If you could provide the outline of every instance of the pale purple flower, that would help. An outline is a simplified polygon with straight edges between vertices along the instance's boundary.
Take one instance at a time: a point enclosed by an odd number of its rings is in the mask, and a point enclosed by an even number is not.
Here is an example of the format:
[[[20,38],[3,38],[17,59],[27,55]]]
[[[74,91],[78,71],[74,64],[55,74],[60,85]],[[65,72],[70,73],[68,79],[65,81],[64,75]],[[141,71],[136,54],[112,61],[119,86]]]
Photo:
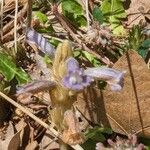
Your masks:
[[[109,84],[112,91],[120,91],[122,89],[123,85],[124,76],[125,72],[124,71],[120,71],[115,69],[104,67],[96,67],[94,68],[88,68],[84,71],[85,75],[92,77],[96,79],[103,80],[107,82]]]
[[[123,85],[123,80],[125,72],[113,69],[112,68],[102,67],[89,68],[85,70],[79,67],[78,61],[71,57],[66,61],[67,67],[67,71],[68,71],[66,76],[64,77],[63,81],[63,85],[69,89],[76,90],[81,90],[85,87],[89,86],[91,82],[95,79],[103,80],[107,82],[109,84],[112,91],[119,91],[122,89]]]
[[[81,90],[86,87],[90,85],[90,83],[94,80],[91,77],[87,76],[84,74],[84,70],[83,69],[79,67],[79,63],[72,57],[71,57],[66,61],[67,67],[67,75],[63,78],[62,82],[65,87],[72,90],[77,90],[77,91]]]
[[[110,139],[107,140],[109,147],[105,147],[101,142],[97,143],[95,149],[98,150],[107,150],[105,149],[110,150],[144,150],[147,148],[143,145],[145,144],[140,144],[138,143],[136,135],[129,135],[131,136],[127,138],[129,139],[124,139],[117,136],[115,141],[113,141]],[[132,141],[135,140],[134,142]]]
[[[33,93],[34,94],[35,93],[52,89],[56,84],[55,82],[46,80],[34,80],[36,81],[32,81],[32,82],[20,87],[18,87],[17,91],[17,95],[25,93]]]
[[[26,35],[26,39],[29,44],[32,43],[30,44],[35,44],[42,52],[48,55],[49,55],[50,58],[54,58],[55,52],[55,50],[53,46],[49,43],[47,39],[42,36],[43,35],[37,32],[32,28],[28,28],[27,31]]]

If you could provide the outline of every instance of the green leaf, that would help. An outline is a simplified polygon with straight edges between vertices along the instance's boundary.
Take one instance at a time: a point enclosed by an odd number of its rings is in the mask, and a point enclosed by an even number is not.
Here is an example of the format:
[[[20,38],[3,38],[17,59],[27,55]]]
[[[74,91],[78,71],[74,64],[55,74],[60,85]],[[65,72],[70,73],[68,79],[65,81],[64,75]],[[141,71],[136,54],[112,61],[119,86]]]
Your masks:
[[[143,137],[139,137],[139,141],[146,146],[148,147],[146,148],[150,150],[150,138],[146,138],[142,136]]]
[[[77,1],[73,0],[62,0],[62,9],[64,13],[68,12],[69,13],[73,13],[75,18],[79,15],[82,15],[83,9],[82,11],[82,7]]]
[[[111,11],[110,12],[111,6],[111,0],[104,0],[101,5],[101,8],[103,15],[107,16],[110,15]]]
[[[93,139],[89,139],[80,146],[82,146],[84,150],[95,150],[96,144],[98,142],[91,140]]]
[[[74,50],[73,53],[74,57],[78,58],[79,57],[82,55],[81,52],[82,54],[81,50]]]
[[[77,18],[76,18],[74,23],[76,23],[76,25],[82,27],[82,26],[86,26],[87,22],[84,16],[83,15],[81,16],[77,16]]]
[[[145,59],[149,51],[150,45],[150,39],[148,39],[144,41],[141,45],[138,51],[139,54]]]
[[[25,83],[29,81],[29,75],[28,77],[27,73],[24,72],[23,69],[19,68],[17,68],[11,57],[3,53],[0,53],[0,71],[5,77],[6,81],[11,81],[15,76],[19,84]]]
[[[16,67],[14,63],[13,64],[12,58],[7,55],[6,55],[2,53],[0,53],[0,71],[5,77],[7,81],[10,81],[14,78],[16,70],[15,71]]]
[[[83,56],[92,63],[92,62],[95,58],[93,55],[86,51],[82,51]]]
[[[111,3],[111,11],[110,22],[116,22],[117,18],[118,20],[121,19],[126,18],[127,14],[126,16],[125,10],[123,6],[123,4],[122,0],[112,0]]]
[[[101,9],[103,14],[105,18],[105,20],[111,24],[111,28],[113,31],[114,35],[124,35],[126,33],[124,27],[122,26],[121,19],[123,19],[127,17],[125,10],[123,6],[123,1],[121,0],[105,0],[102,2]],[[122,31],[119,31],[120,30]]]
[[[82,56],[85,58],[95,66],[100,66],[101,64],[93,55],[86,51],[82,51]]]
[[[92,139],[93,141],[102,142],[106,140],[103,134],[103,133],[108,134],[112,134],[112,130],[108,128],[104,128],[97,126],[93,128],[88,130],[85,134],[85,137],[88,139]]]
[[[43,58],[45,63],[48,64],[52,64],[52,61],[48,55],[45,55],[44,58]]]
[[[100,23],[101,25],[103,22],[103,16],[102,12],[100,8],[96,6],[97,7],[94,7],[93,11],[93,15],[94,19]]]
[[[50,23],[49,25],[44,27],[40,27],[36,28],[36,31],[40,33],[54,33],[55,31]]]
[[[141,46],[144,48],[150,48],[150,39],[148,39],[144,41]]]
[[[122,36],[126,34],[126,32],[123,26],[118,24],[113,24],[110,26],[113,31],[113,34],[116,35],[121,35]]]
[[[133,26],[131,30],[129,32],[129,39],[128,37],[129,48],[137,51],[141,45],[144,40],[144,36],[142,34],[142,28],[138,25],[134,25],[136,26]]]
[[[88,23],[87,22],[86,19],[83,14],[83,10],[81,5],[75,0],[62,0],[62,9],[63,13],[76,27],[81,26],[79,27],[84,26]]]
[[[40,11],[35,11],[34,14],[35,17],[39,19],[40,22],[44,24],[44,22],[45,24],[48,20],[47,16]]]
[[[16,68],[17,72],[15,75],[16,75],[16,79],[17,79],[19,85],[22,84],[27,83],[30,79],[28,74],[21,68]]]
[[[49,41],[56,49],[57,47],[60,42],[61,41],[56,40],[58,39],[51,38]]]

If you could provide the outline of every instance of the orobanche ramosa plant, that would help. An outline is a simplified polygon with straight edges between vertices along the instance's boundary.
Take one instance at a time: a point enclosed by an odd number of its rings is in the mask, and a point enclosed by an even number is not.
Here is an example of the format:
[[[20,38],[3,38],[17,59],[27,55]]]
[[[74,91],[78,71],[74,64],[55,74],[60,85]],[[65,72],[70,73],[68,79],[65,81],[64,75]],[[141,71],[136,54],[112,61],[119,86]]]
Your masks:
[[[30,44],[34,44],[42,51],[48,54],[53,59],[52,74],[53,74],[50,81],[34,81],[24,86],[18,90],[17,94],[28,93],[35,93],[36,91],[49,90],[50,95],[52,104],[50,111],[49,109],[50,114],[50,118],[62,135],[63,142],[70,144],[79,144],[84,142],[84,138],[80,130],[79,124],[76,118],[73,108],[73,103],[76,101],[78,93],[81,92],[95,80],[104,80],[110,85],[110,89],[114,91],[118,91],[122,89],[123,83],[124,71],[119,71],[111,68],[105,67],[96,67],[84,69],[80,67],[78,62],[73,56],[73,52],[71,44],[67,39],[62,43],[58,45],[56,51],[43,36],[32,29],[28,29],[26,36],[27,42]]]

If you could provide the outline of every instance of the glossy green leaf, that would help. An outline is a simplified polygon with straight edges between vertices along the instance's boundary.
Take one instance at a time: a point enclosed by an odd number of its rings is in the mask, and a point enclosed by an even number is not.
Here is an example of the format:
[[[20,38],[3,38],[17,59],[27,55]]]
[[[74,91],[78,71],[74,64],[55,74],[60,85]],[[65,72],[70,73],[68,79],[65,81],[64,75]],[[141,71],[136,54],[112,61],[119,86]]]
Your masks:
[[[113,24],[110,26],[113,31],[113,34],[116,35],[121,35],[122,36],[126,34],[126,31],[122,25],[118,24]]]
[[[4,75],[6,80],[9,81],[10,81],[14,78],[16,70],[16,67],[11,58],[11,57],[8,56],[8,55],[1,53],[0,54],[0,72]]]
[[[140,47],[138,51],[139,54],[145,59],[149,51],[150,45],[150,39],[148,39],[144,41]]]
[[[73,51],[74,58],[75,56],[77,58],[81,56],[82,54],[81,50],[77,50]]]
[[[95,66],[100,66],[101,65],[100,61],[96,59],[93,55],[86,51],[82,51],[82,56],[85,58]]]
[[[17,68],[11,57],[3,53],[0,53],[0,71],[4,76],[6,81],[11,81],[15,76],[19,84],[25,83],[29,81],[29,77],[21,68]]]
[[[75,18],[75,22],[73,22],[77,24],[75,25],[81,26],[79,27],[86,26],[87,22],[84,16],[82,14],[81,16],[77,16],[77,18]]]
[[[148,39],[144,41],[141,46],[145,48],[150,48],[150,39]]]
[[[101,25],[103,22],[103,14],[100,8],[98,7],[94,7],[93,11],[93,15],[94,19],[100,23]]]
[[[93,55],[86,51],[82,51],[83,56],[92,63],[92,62],[95,58]]]
[[[22,84],[27,83],[30,79],[28,74],[21,68],[16,68],[17,73],[15,75],[19,85]]]
[[[91,140],[93,139],[89,139],[80,146],[82,146],[84,150],[95,150],[96,144],[98,142]]]
[[[121,0],[105,0],[102,2],[101,9],[103,14],[105,18],[105,20],[111,24],[111,29],[112,29],[114,34],[117,35],[124,35],[126,33],[124,27],[122,26],[121,19],[123,19],[127,17],[125,10],[123,6],[123,1]]]
[[[75,0],[62,0],[62,10],[64,15],[69,19],[71,23],[75,25],[77,27],[79,27],[86,26],[87,22],[86,19],[83,14],[83,10],[81,5]]]
[[[104,0],[102,3],[101,8],[103,15],[108,16],[106,15],[110,15],[111,11],[110,12],[111,4],[111,0]]]
[[[64,13],[68,12],[69,13],[73,13],[75,18],[79,15],[82,15],[82,10],[83,12],[82,7],[77,1],[73,0],[62,0],[62,9]]]
[[[39,19],[40,22],[44,24],[45,23],[49,20],[48,19],[46,15],[40,11],[35,11],[34,14],[35,17]]]
[[[112,130],[107,128],[106,129],[98,126],[95,127],[91,129],[90,129],[85,133],[86,139],[92,139],[94,141],[101,142],[105,141],[105,138],[103,134],[105,133],[106,134],[112,134]]]

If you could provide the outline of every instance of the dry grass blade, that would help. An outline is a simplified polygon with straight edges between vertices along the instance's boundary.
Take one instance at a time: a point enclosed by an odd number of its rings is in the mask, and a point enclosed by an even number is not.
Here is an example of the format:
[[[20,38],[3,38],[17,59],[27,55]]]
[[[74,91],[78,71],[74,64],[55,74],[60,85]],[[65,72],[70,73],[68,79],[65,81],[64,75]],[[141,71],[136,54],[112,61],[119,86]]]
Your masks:
[[[18,108],[23,112],[29,116],[34,120],[44,127],[45,128],[52,132],[53,136],[59,138],[61,138],[59,134],[56,130],[52,128],[47,124],[33,114],[28,110],[16,102],[12,99],[8,97],[8,96],[1,92],[0,93],[1,98],[2,97],[13,105]],[[71,145],[70,146],[76,150],[83,150],[83,148],[79,145],[74,145],[76,146]]]
[[[0,3],[1,10],[0,11],[1,16],[0,17],[0,28],[1,29],[0,32],[1,30],[0,35],[1,39],[0,37],[1,40],[3,36],[2,28],[3,30],[3,12],[4,0],[2,0]]]
[[[89,13],[88,4],[88,0],[86,0],[86,12],[87,24],[87,29],[89,29],[90,23]]]
[[[18,53],[17,52],[17,21],[18,7],[18,0],[15,0],[15,12],[14,25],[14,46],[15,46],[14,50],[14,54]]]

